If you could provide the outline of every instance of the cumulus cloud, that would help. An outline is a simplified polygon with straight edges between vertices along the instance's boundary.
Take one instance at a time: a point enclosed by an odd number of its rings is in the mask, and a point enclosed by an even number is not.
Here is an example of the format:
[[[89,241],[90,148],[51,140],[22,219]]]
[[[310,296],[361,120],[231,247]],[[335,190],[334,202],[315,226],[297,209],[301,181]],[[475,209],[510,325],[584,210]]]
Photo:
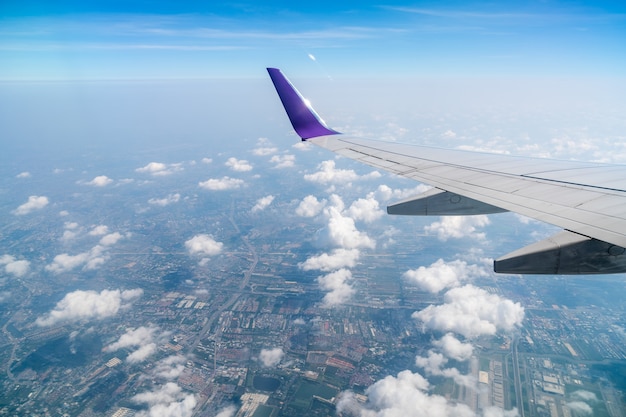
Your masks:
[[[402,275],[407,281],[418,286],[421,290],[436,293],[447,288],[457,287],[464,281],[473,276],[484,276],[488,275],[484,269],[476,265],[468,265],[465,261],[457,260],[450,262],[444,262],[442,258],[427,267],[422,266],[417,269],[407,271]]]
[[[83,320],[99,320],[114,316],[121,310],[129,307],[131,303],[143,294],[143,290],[139,289],[125,290],[118,290],[104,290],[99,293],[94,291],[85,291],[79,290],[66,294],[64,298],[56,304],[55,308],[44,316],[37,319],[36,322],[39,326],[51,326],[59,323]]]
[[[120,349],[137,348],[125,359],[130,363],[137,363],[142,362],[157,352],[157,345],[155,342],[157,335],[158,328],[153,326],[147,327],[143,326],[136,329],[130,329],[115,342],[105,347],[104,350],[108,352],[114,352]]]
[[[524,308],[518,303],[514,303],[495,294],[491,294],[480,288],[470,285],[451,289],[444,296],[444,305],[431,305],[423,310],[413,313],[414,318],[423,322],[424,327],[447,332],[452,331],[460,334],[467,338],[476,337],[482,335],[493,335],[499,330],[510,331],[520,326],[524,317]]]
[[[203,158],[202,158],[201,162],[205,164],[211,164],[213,160],[210,158],[205,157]]]
[[[252,151],[254,155],[259,156],[268,156],[274,154],[278,152],[278,149],[275,147],[264,146],[266,147],[260,147],[256,148]]]
[[[376,382],[366,390],[367,400],[363,406],[355,400],[354,394],[348,391],[341,394],[337,407],[337,412],[363,417],[408,416],[420,415],[438,417],[475,417],[474,413],[467,405],[450,403],[442,396],[428,393],[430,387],[428,381],[420,374],[406,370],[399,373],[396,377],[388,376]]]
[[[181,197],[179,193],[174,193],[176,194],[169,194],[169,195],[165,197],[160,199],[156,198],[152,198],[148,200],[148,203],[154,205],[161,206],[163,207],[171,204],[176,203],[180,200],[180,196]]]
[[[249,171],[253,169],[252,165],[246,160],[241,159],[241,160],[236,159],[238,158],[231,157],[226,161],[225,165],[231,169],[231,170],[239,172],[245,172]]]
[[[149,174],[153,176],[165,176],[170,175],[175,172],[182,171],[183,169],[182,164],[178,163],[171,164],[167,164],[158,162],[151,162],[144,166],[145,167],[138,168],[134,171],[141,173]]]
[[[352,277],[351,271],[346,269],[341,269],[320,277],[316,278],[322,290],[329,291],[324,297],[322,302],[324,307],[331,307],[340,305],[350,300],[354,293],[356,292],[350,284]]]
[[[588,402],[594,402],[598,401],[598,399],[595,393],[589,391],[583,390],[578,390],[571,393],[570,397],[575,400],[578,400]]]
[[[90,230],[89,235],[94,236],[101,236],[107,234],[109,230],[108,226],[104,225],[98,225],[93,227],[91,231]]]
[[[25,260],[18,260],[12,255],[5,254],[5,255],[0,256],[0,266],[3,266],[6,273],[11,274],[18,278],[24,276],[28,273],[30,266],[30,262]]]
[[[324,210],[328,217],[328,226],[325,230],[323,235],[328,239],[330,243],[336,246],[349,249],[358,248],[368,248],[373,249],[375,246],[375,241],[369,237],[366,233],[357,230],[354,220],[350,217],[344,216],[338,207],[330,207]]]
[[[97,176],[90,181],[85,184],[97,187],[103,187],[112,183],[114,181],[105,175],[99,175],[101,176]]]
[[[26,171],[22,172],[17,175],[16,174],[16,178],[27,178],[31,177],[31,176],[30,172]]]
[[[431,187],[423,184],[419,184],[413,188],[401,189],[393,189],[385,184],[379,185],[377,189],[374,194],[377,199],[381,201],[387,201],[392,199],[396,200],[400,200],[404,199],[421,194],[427,191],[433,187]]]
[[[157,346],[154,342],[140,347],[129,355],[126,359],[127,362],[132,364],[139,363],[145,361],[149,357],[153,355],[157,352]]]
[[[270,160],[270,162],[275,164],[274,167],[278,169],[287,168],[293,167],[295,164],[295,156],[290,154],[285,154],[287,155],[274,155]]]
[[[446,333],[440,340],[433,342],[433,345],[441,349],[446,356],[446,357],[454,359],[458,361],[464,361],[468,359],[472,356],[473,352],[473,348],[472,344],[468,343],[464,343],[459,340],[451,333]]]
[[[244,184],[244,180],[232,178],[225,176],[220,179],[209,179],[205,181],[199,183],[199,187],[209,190],[223,190],[236,189],[240,187]]]
[[[301,201],[299,205],[296,209],[296,214],[303,217],[313,217],[319,214],[328,202],[324,199],[320,201],[312,195],[308,195]]]
[[[366,199],[361,198],[353,202],[347,210],[347,215],[358,221],[360,220],[366,223],[371,223],[383,216],[384,212],[380,209],[378,201],[374,197],[373,193],[369,193]]]
[[[138,394],[132,397],[132,400],[137,403],[142,403],[148,405],[149,410],[145,411],[141,411],[136,414],[139,417],[191,417],[194,409],[197,404],[197,401],[194,395],[183,392],[182,388],[177,383],[169,382],[164,385],[159,387],[153,391],[149,391]]]
[[[87,263],[91,259],[96,259],[101,258],[95,252],[92,256],[92,251],[88,251],[75,255],[70,255],[66,253],[60,254],[55,256],[52,263],[46,266],[45,269],[56,274],[69,271]]]
[[[16,209],[12,212],[16,215],[24,215],[29,213],[35,210],[41,209],[48,205],[49,201],[47,197],[43,196],[36,196],[34,195],[29,197],[27,202],[21,205]]]
[[[423,368],[427,374],[438,376],[442,376],[453,379],[456,384],[472,388],[476,387],[476,379],[471,375],[464,375],[456,368],[442,368],[447,362],[449,360],[440,353],[429,350],[427,357],[416,356],[416,366]]]
[[[200,234],[193,237],[185,242],[185,246],[188,250],[191,255],[200,255],[213,256],[221,253],[223,247],[223,243],[215,241],[212,237],[206,234]]]
[[[118,232],[113,232],[115,233],[111,233],[104,236],[100,239],[99,244],[105,246],[111,246],[115,244],[121,239],[124,237],[123,235]]]
[[[237,407],[233,405],[230,405],[220,410],[216,416],[217,417],[234,417],[237,411]]]
[[[251,210],[252,212],[261,211],[268,207],[273,201],[275,197],[272,195],[268,195],[257,200],[256,204],[255,205]]]
[[[487,226],[490,222],[486,215],[476,215],[474,216],[441,216],[439,222],[434,222],[430,225],[424,227],[425,232],[432,234],[436,234],[439,240],[446,241],[451,238],[460,239],[458,238],[471,237],[481,240],[485,238],[485,234],[481,232],[477,232],[477,228]]]
[[[271,349],[262,349],[259,355],[259,359],[263,365],[263,366],[268,367],[274,367],[278,365],[284,356],[284,351],[280,348],[275,348]]]
[[[567,402],[566,405],[576,416],[589,416],[593,415],[593,410],[591,406],[584,402],[580,401],[575,401],[571,402]]]
[[[171,355],[157,362],[154,368],[153,372],[154,376],[164,379],[168,380],[172,380],[178,378],[183,372],[185,368],[185,364],[186,360],[183,356],[177,355]]]
[[[335,160],[327,160],[322,162],[318,166],[318,171],[314,173],[305,175],[304,179],[308,181],[323,184],[347,184],[357,180],[375,178],[380,178],[381,174],[377,171],[374,171],[366,175],[360,176],[353,170],[339,169],[335,167]]]
[[[311,270],[329,271],[347,267],[354,267],[360,255],[360,251],[357,249],[348,249],[338,248],[331,252],[330,254],[326,253],[316,256],[309,257],[305,262],[299,264],[300,268],[306,271]]]
[[[313,146],[310,142],[306,141],[300,141],[293,144],[292,147],[301,151],[310,151],[313,147]]]
[[[118,232],[108,233],[108,227],[104,225],[100,225],[94,227],[88,234],[92,236],[102,236],[99,243],[88,251],[73,255],[65,253],[54,256],[53,262],[45,267],[46,270],[56,274],[70,271],[81,266],[87,270],[95,269],[104,263],[109,257],[108,250],[121,239],[130,236],[130,234],[123,235]],[[64,238],[68,238],[68,232],[75,236],[75,232],[67,231],[64,234]]]

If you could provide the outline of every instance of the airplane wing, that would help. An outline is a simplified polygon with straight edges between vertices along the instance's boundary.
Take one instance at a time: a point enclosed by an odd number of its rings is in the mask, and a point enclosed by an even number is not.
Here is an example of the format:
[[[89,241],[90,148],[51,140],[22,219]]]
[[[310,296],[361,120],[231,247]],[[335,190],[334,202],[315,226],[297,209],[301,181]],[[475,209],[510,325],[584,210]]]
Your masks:
[[[494,271],[502,273],[554,274],[601,274],[626,272],[626,165],[616,165],[522,157],[419,146],[347,136],[329,128],[279,69],[268,67],[268,71],[293,127],[302,139],[347,157],[401,176],[417,180],[436,187],[425,193],[387,207],[388,214],[413,215],[463,215],[484,214],[511,211],[561,227],[563,231],[549,238],[517,250],[494,261]]]

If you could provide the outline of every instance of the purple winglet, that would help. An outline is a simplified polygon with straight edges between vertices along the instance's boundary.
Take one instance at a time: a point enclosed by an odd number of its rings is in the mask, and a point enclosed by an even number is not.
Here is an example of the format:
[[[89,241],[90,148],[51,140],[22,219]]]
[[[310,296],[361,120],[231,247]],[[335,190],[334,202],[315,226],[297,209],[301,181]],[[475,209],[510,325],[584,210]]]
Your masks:
[[[282,73],[279,69],[273,68],[266,68],[286,111],[289,118],[294,129],[300,137],[304,140],[315,137],[327,135],[339,134],[341,133],[328,128],[308,102]]]

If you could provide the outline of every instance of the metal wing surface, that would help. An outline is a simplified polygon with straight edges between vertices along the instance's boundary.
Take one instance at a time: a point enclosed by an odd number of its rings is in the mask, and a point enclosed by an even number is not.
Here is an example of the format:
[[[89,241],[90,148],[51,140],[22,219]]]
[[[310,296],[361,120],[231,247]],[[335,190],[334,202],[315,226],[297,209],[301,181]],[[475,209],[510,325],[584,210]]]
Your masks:
[[[463,215],[511,211],[561,227],[565,231],[548,239],[518,250],[495,261],[493,266],[497,273],[582,274],[626,272],[626,166],[521,157],[411,145],[346,136],[328,128],[280,71],[276,69],[268,70],[293,126],[303,139],[341,155],[389,172],[434,186],[434,190],[388,207],[389,214],[428,215]]]

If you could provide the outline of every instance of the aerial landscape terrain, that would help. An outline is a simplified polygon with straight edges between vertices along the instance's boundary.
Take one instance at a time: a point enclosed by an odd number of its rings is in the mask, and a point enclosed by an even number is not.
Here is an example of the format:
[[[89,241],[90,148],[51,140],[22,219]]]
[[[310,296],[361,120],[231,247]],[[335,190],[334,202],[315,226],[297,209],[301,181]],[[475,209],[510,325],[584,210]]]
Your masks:
[[[301,141],[293,131],[264,68],[280,65],[330,126],[351,135],[464,150],[624,164],[626,160],[626,83],[623,78],[625,21],[623,11],[602,5],[532,2],[507,9],[486,5],[332,5],[333,15],[305,5],[289,9],[278,4],[209,6],[195,11],[163,1],[148,12],[112,1],[107,12],[71,1],[51,7],[30,1],[1,5],[0,72],[0,416],[171,417],[213,416],[226,417],[332,416],[626,417],[626,275],[510,275],[493,273],[493,259],[554,234],[559,228],[512,213],[449,217],[389,216],[385,206],[429,190],[429,186],[373,169]]]

